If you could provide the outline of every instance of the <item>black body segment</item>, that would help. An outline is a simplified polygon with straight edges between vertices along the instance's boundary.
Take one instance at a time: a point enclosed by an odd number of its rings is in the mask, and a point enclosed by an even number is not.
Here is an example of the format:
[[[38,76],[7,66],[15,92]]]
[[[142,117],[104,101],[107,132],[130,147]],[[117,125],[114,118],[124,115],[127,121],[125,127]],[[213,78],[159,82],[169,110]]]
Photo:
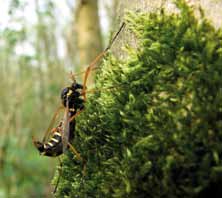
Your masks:
[[[63,89],[61,93],[61,97],[62,103],[64,106],[65,108],[67,105],[67,99],[68,101],[68,106],[70,110],[71,111],[82,110],[84,107],[83,102],[84,104],[84,100],[81,97],[80,99],[81,95],[80,90],[84,88],[83,87],[81,84],[76,83],[72,83],[72,85]]]

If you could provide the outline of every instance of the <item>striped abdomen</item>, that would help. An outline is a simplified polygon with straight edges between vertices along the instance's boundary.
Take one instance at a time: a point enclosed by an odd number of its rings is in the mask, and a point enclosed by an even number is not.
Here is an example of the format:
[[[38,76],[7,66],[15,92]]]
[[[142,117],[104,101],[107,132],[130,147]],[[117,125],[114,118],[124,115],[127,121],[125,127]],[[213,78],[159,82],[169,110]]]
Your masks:
[[[42,155],[49,156],[57,156],[62,154],[63,152],[63,147],[61,134],[58,132],[54,132],[53,135],[47,143],[44,143],[44,152],[43,150]]]

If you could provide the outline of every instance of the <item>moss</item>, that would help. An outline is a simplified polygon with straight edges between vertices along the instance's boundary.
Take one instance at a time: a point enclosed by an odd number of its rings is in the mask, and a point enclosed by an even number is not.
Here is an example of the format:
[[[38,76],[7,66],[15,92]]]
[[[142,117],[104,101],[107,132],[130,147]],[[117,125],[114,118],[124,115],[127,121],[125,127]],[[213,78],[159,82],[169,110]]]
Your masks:
[[[87,102],[86,109],[77,119],[76,137],[73,143],[87,161],[87,175],[83,178],[81,174],[82,168],[81,163],[72,158],[72,154],[68,155],[64,161],[62,177],[56,197],[112,197],[121,198],[125,197],[140,198],[147,197],[151,198],[164,197],[172,198],[177,197],[203,197],[204,190],[209,190],[211,185],[221,180],[222,154],[222,64],[222,35],[221,30],[216,30],[204,19],[198,21],[193,15],[192,11],[182,1],[177,1],[177,5],[180,10],[180,14],[167,14],[162,10],[157,13],[146,14],[138,13],[128,13],[126,19],[128,28],[136,37],[139,43],[137,49],[127,47],[128,56],[124,61],[110,55],[106,59],[96,77],[96,88],[103,90],[90,96]],[[104,92],[103,88],[111,86],[115,87]]]

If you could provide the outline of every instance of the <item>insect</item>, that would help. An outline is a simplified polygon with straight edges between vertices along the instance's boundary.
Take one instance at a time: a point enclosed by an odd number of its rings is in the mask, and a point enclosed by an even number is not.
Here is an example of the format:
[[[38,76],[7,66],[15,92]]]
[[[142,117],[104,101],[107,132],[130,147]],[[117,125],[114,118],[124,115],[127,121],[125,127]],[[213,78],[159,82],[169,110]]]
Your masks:
[[[44,137],[42,141],[36,141],[33,137],[33,142],[35,147],[39,150],[40,154],[45,156],[52,157],[56,157],[62,154],[68,148],[72,149],[71,150],[71,151],[75,150],[70,143],[74,137],[75,125],[75,119],[74,119],[84,108],[84,101],[81,97],[80,99],[81,94],[79,90],[84,88],[83,87],[82,85],[78,84],[74,81],[70,87],[67,87],[62,90],[61,95],[62,106],[58,108],[52,120],[49,128],[46,132]],[[61,109],[65,109],[64,117],[63,118],[55,128],[50,129],[60,110],[63,110]],[[74,153],[76,154],[76,150]],[[78,154],[77,157],[79,156]]]
[[[35,140],[33,137],[33,143],[41,155],[51,157],[57,157],[64,153],[68,148],[77,158],[77,159],[82,161],[85,168],[86,160],[81,157],[81,156],[74,147],[71,143],[74,137],[75,128],[76,122],[75,118],[84,110],[84,104],[86,101],[86,85],[89,74],[91,70],[96,69],[96,64],[107,52],[109,50],[119,34],[126,24],[123,22],[120,28],[111,41],[107,48],[96,57],[90,64],[84,72],[81,72],[78,74],[85,73],[84,78],[83,85],[76,82],[75,75],[71,73],[70,76],[72,80],[72,84],[69,86],[64,88],[61,93],[61,101],[62,105],[58,107],[58,108],[54,114],[52,119],[47,130],[46,131],[42,141]],[[61,111],[64,111],[63,119],[59,122],[57,126],[53,128],[54,123],[57,117]],[[58,180],[54,191],[55,192],[58,184]]]

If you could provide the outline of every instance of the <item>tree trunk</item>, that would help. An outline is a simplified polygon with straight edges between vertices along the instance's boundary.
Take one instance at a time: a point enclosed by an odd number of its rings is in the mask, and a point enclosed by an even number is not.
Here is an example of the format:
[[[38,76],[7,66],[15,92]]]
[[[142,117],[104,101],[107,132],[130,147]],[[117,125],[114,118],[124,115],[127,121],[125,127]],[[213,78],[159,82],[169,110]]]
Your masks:
[[[124,20],[124,16],[126,12],[131,11],[135,12],[135,11],[148,13],[146,12],[154,12],[159,10],[163,7],[167,12],[177,12],[177,9],[174,3],[174,0],[154,0],[156,1],[150,0],[120,0],[122,1],[117,1],[116,10],[112,11],[115,13],[115,24],[113,29],[118,29],[119,24]],[[197,17],[199,17],[200,13],[199,8],[201,7],[203,10],[205,14],[206,18],[208,18],[216,28],[218,28],[222,27],[222,19],[221,21],[222,13],[222,1],[212,0],[185,0],[188,4],[188,5],[192,6],[194,10]],[[135,46],[137,45],[136,41],[134,37],[129,31],[125,30],[126,31],[122,32],[118,43],[117,43],[112,47],[112,51],[115,55],[119,57],[124,57],[125,55],[125,51],[120,47],[122,46],[126,43],[131,43],[129,44]]]
[[[102,42],[100,26],[98,11],[98,4],[97,0],[81,0],[77,8],[76,13],[76,24],[77,44],[77,48],[79,56],[79,64],[82,66],[88,65],[102,50]]]
[[[148,12],[158,10],[162,6],[168,11],[173,12],[171,11],[175,11],[176,8],[174,4],[174,0],[154,0],[156,1],[150,0],[126,0],[122,1],[119,1],[119,3],[117,11],[117,15],[123,16],[125,11],[127,10],[131,10],[136,11],[134,10]],[[185,0],[187,3],[195,9],[197,15],[198,15],[198,11],[200,7],[203,9],[207,18],[210,19],[217,28],[222,26],[222,19],[221,21],[222,13],[222,1],[220,0]]]

